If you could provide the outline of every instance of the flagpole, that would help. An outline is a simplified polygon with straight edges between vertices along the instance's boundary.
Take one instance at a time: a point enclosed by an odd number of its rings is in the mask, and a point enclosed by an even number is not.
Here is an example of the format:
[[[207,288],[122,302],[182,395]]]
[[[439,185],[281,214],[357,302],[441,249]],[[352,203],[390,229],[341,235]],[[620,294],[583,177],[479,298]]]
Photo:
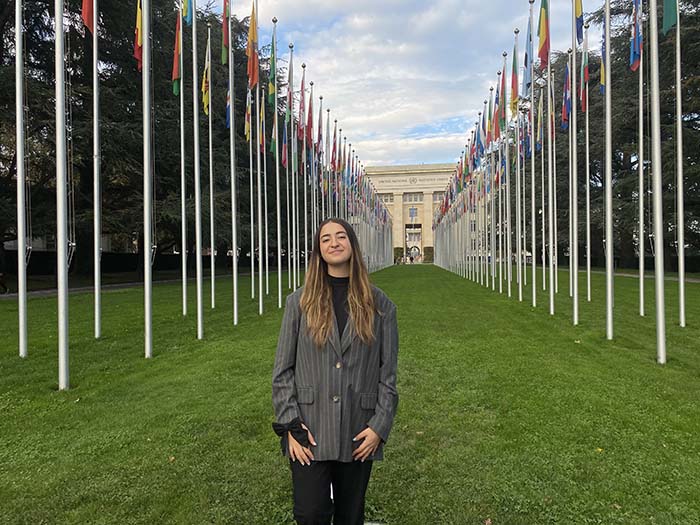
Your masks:
[[[590,217],[590,167],[589,122],[589,115],[590,111],[589,104],[589,88],[587,79],[583,79],[585,82],[585,91],[586,116],[585,120],[586,146],[586,166],[585,170],[586,178],[585,182],[586,194],[586,246],[587,300],[589,303],[591,300],[591,240]],[[586,50],[586,55],[585,60],[588,61],[588,33],[589,23],[584,24],[585,34],[585,41],[584,45]],[[583,84],[580,89],[584,88]]]
[[[263,169],[263,186],[265,189],[263,193],[264,205],[264,225],[265,267],[265,294],[269,296],[269,238],[268,215],[268,203],[267,190],[268,186],[267,181],[267,166],[266,137],[266,124],[264,116],[265,94],[265,88],[262,86],[261,91],[262,108],[263,108],[261,120],[262,138],[262,147]]]
[[[262,279],[263,263],[262,259],[263,255],[262,228],[262,183],[260,147],[261,128],[260,121],[260,81],[258,80],[256,84],[256,130],[257,144],[256,148],[257,154],[257,209],[258,231],[258,289],[259,315],[263,315],[263,288]],[[256,35],[258,34],[257,13],[259,12],[258,7],[258,1],[255,0],[256,16],[255,22],[256,26]],[[254,52],[259,54],[258,45],[256,41],[256,48]]]
[[[517,267],[518,289],[518,300],[522,303],[523,295],[523,279],[522,256],[522,225],[521,202],[521,156],[520,152],[521,134],[521,118],[520,111],[518,108],[517,117],[517,142],[516,181],[516,237]]]
[[[282,248],[281,225],[281,209],[280,186],[279,144],[277,98],[278,89],[277,72],[274,70],[274,97],[275,95],[273,106],[274,110],[275,152],[276,188],[277,247],[278,291],[278,308],[282,308],[282,257],[281,252]],[[275,60],[274,64],[276,69],[277,49],[276,29],[277,19],[275,16],[272,20],[273,24],[273,46],[275,53]]]
[[[552,81],[551,62],[548,57],[547,64],[547,141],[548,170],[547,181],[548,203],[547,209],[548,219],[549,270],[549,311],[550,315],[554,315],[555,311],[555,305],[554,300],[556,272],[555,264],[556,252],[555,233],[554,210],[554,195],[553,156],[554,138],[552,135],[552,114],[553,103],[552,96]]]
[[[27,340],[27,268],[26,193],[24,114],[25,109],[24,88],[23,6],[22,0],[15,0],[15,46],[16,50],[15,69],[15,92],[16,140],[17,208],[17,275],[18,283],[19,357],[24,358],[28,357]],[[57,82],[56,86],[57,94],[59,87]],[[57,57],[59,52],[57,47],[56,53]],[[56,45],[60,44],[56,38]],[[56,115],[58,120],[58,109]],[[61,37],[61,47],[63,41]],[[58,72],[58,63],[56,68]]]
[[[545,182],[545,152],[544,137],[541,137],[540,152],[540,158],[541,166],[540,170],[541,176],[541,209],[540,213],[541,217],[541,253],[542,275],[542,290],[547,291],[546,280],[546,269],[547,265],[546,260],[546,221],[545,217],[546,211],[545,201],[546,197]],[[539,122],[538,134],[543,134],[543,124],[542,120],[545,118],[543,109],[544,91],[541,87],[540,92],[538,118]]]
[[[509,128],[508,121],[506,121],[505,140],[506,145],[505,149],[506,165],[506,213],[507,217],[506,224],[506,243],[507,267],[507,292],[509,299],[512,295],[511,287],[512,285],[512,253],[511,206],[511,198],[510,194],[511,176],[510,149]]]
[[[211,296],[211,308],[215,309],[215,234],[214,211],[214,190],[213,167],[212,127],[212,90],[211,49],[210,43],[211,33],[211,25],[207,23],[208,39],[207,51],[208,75],[207,80],[208,84],[207,88],[209,92],[208,109],[208,135],[209,157],[209,188],[210,244],[210,274]]]
[[[227,22],[228,26],[228,61],[229,65],[228,70],[230,125],[229,130],[230,177],[231,199],[232,254],[233,303],[233,322],[234,326],[238,324],[238,243],[237,220],[237,185],[235,135],[235,95],[234,72],[234,56],[231,37],[232,31],[231,18],[230,11]]]
[[[536,227],[535,204],[535,187],[536,153],[534,127],[534,66],[534,57],[531,57],[529,66],[530,68],[530,79],[531,83],[530,90],[530,132],[531,138],[530,142],[531,148],[531,161],[530,165],[531,177],[531,242],[532,300],[532,306],[536,307],[537,303],[536,268]],[[529,18],[530,16],[530,26],[532,26],[533,20],[533,8],[534,0],[530,2]]]
[[[660,104],[659,69],[658,40],[657,0],[649,0],[651,83],[651,121],[652,143],[652,175],[654,216],[653,220],[655,253],[655,286],[657,360],[659,364],[666,364],[666,344],[664,274],[664,232],[662,198],[662,184],[661,131]]]
[[[324,159],[326,152],[322,151],[322,155],[319,159],[318,168],[320,176],[320,191],[321,213],[319,224],[325,219],[325,189],[324,184],[325,180]],[[322,118],[323,114],[323,96],[320,96],[319,122],[318,123],[320,136],[319,147],[322,150],[323,134],[322,132],[323,124]]]
[[[251,299],[255,299],[255,265],[254,254],[255,250],[254,237],[255,226],[254,225],[254,188],[253,173],[254,169],[253,162],[253,149],[252,110],[252,95],[249,85],[247,94],[248,100],[247,102],[249,110],[249,159],[249,199],[250,229],[250,257],[251,279]]]
[[[92,59],[93,65],[93,251],[94,299],[94,337],[98,340],[101,336],[101,177],[100,173],[101,165],[99,123],[99,87],[98,64],[98,37],[97,33],[98,23],[98,0],[92,0],[93,6],[93,30],[92,47],[93,55]]]
[[[197,29],[196,0],[192,0],[191,8],[193,13],[192,20],[192,28],[193,42],[192,46],[193,96],[193,114],[194,168],[195,212],[195,237],[196,271],[197,317],[197,339],[203,339],[204,335],[203,317],[202,276],[202,239],[201,216],[201,187],[200,180],[201,174],[200,165],[199,120],[199,112],[197,82],[198,74],[197,39]]]
[[[678,266],[679,302],[679,327],[686,327],[685,272],[685,237],[684,233],[685,225],[684,209],[683,138],[681,66],[680,10],[677,6],[676,11],[675,73],[676,147],[676,165],[677,177],[676,186],[677,208],[676,218]]]
[[[142,86],[143,106],[143,165],[144,177],[143,188],[144,210],[144,243],[143,248],[145,311],[145,329],[144,333],[145,341],[145,358],[152,358],[152,253],[154,242],[152,235],[153,174],[152,169],[151,134],[152,129],[151,118],[151,94],[150,90],[151,68],[150,13],[150,0],[142,0],[142,46],[143,68]]]
[[[605,126],[606,130],[605,137],[605,228],[606,282],[606,336],[608,340],[613,339],[613,243],[612,204],[612,125],[611,102],[612,81],[610,75],[611,71],[610,56],[611,43],[610,38],[610,0],[605,0],[605,26],[604,30],[605,36],[605,109],[606,115]],[[658,171],[655,166],[654,171]],[[657,242],[657,251],[659,243]]]
[[[572,179],[571,192],[572,198],[572,237],[573,250],[572,254],[573,262],[573,325],[579,325],[578,270],[579,266],[578,255],[578,181],[577,150],[578,146],[577,135],[577,104],[575,99],[577,91],[576,71],[577,69],[577,43],[578,39],[575,4],[577,0],[572,0],[572,52],[571,88],[572,98],[573,98],[571,123],[572,133]]]
[[[643,46],[640,46],[639,51],[638,92],[638,188],[638,203],[639,207],[638,216],[638,239],[639,261],[639,316],[645,316],[645,300],[644,293],[645,285],[644,281],[645,265],[645,244],[644,237],[645,233],[644,212],[644,123],[643,72],[644,69],[643,64],[644,59]],[[635,13],[636,18],[633,22],[641,30],[641,13]],[[636,34],[633,34],[633,38],[636,38]]]
[[[307,143],[306,139],[307,135],[305,127],[304,129],[302,153],[302,157],[304,174],[304,182],[302,186],[303,190],[304,208],[304,269],[306,273],[308,262],[308,205],[307,201],[308,187],[307,148]],[[306,65],[302,62],[302,68],[304,71],[303,75],[305,76],[305,71]],[[300,114],[299,118],[303,122],[305,115]],[[305,92],[301,92],[301,97],[305,97]],[[306,110],[306,108],[304,107],[300,109]]]
[[[294,131],[295,129],[293,104],[294,100],[293,73],[293,49],[294,45],[290,42],[289,47],[290,51],[289,66],[290,73],[289,76],[288,89],[292,92],[287,98],[293,107],[287,109],[290,113],[290,131],[288,145],[288,150],[291,149],[291,155],[288,161],[288,166],[290,164],[289,160],[291,160],[291,192],[292,246],[293,284],[293,289],[296,290],[298,283],[298,268],[297,263],[298,259],[297,246],[297,230],[296,226],[297,220],[296,177],[296,149],[295,144],[296,136]]]
[[[572,216],[572,182],[573,164],[572,160],[573,146],[573,139],[571,122],[568,122],[567,129],[569,154],[568,159],[568,218],[568,240],[569,256],[568,260],[569,266],[569,297],[573,297],[573,268],[572,245],[572,229],[573,225]],[[566,104],[566,98],[571,98],[571,80],[572,56],[573,50],[569,47],[568,52],[569,82],[568,91],[568,95],[566,91],[567,88],[565,80],[565,92],[563,104]],[[566,112],[570,112],[569,107]],[[570,119],[570,114],[566,116]]]
[[[183,14],[183,5],[181,0],[179,7],[178,14],[179,18],[178,22],[180,29],[178,38],[179,52],[179,59],[180,85],[179,89],[180,109],[180,183],[181,189],[180,202],[181,224],[181,245],[180,249],[181,253],[182,309],[182,315],[187,316],[187,241],[186,196],[185,161],[184,101],[184,93],[183,50],[183,26],[182,22]]]
[[[553,218],[554,238],[553,243],[554,261],[555,293],[558,293],[559,276],[558,273],[558,210],[557,187],[557,146],[556,132],[554,131],[551,139],[552,143],[553,156],[553,160],[552,164],[553,168]],[[552,88],[555,84],[555,77],[554,73],[548,65],[548,71],[551,71],[551,80]],[[550,92],[550,97],[552,100],[552,107],[556,106],[554,97],[552,92]]]

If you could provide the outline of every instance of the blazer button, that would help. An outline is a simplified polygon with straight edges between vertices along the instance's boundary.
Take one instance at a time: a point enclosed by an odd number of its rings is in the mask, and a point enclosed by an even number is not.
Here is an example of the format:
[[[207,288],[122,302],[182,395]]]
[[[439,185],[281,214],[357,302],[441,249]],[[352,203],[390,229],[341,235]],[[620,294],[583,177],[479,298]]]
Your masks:
[[[335,366],[338,369],[340,369],[342,365],[341,362],[337,362]]]
[[[336,403],[340,401],[340,397],[336,395],[334,396],[332,397],[334,398],[332,398],[335,403],[336,401]]]

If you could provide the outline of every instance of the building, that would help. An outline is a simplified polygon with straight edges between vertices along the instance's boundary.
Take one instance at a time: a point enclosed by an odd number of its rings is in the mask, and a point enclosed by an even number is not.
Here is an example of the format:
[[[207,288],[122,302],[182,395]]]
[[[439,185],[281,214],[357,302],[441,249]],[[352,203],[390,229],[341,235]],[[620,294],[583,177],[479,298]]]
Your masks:
[[[434,244],[432,227],[434,212],[444,197],[445,190],[455,170],[455,164],[423,164],[417,165],[366,167],[365,171],[392,217],[394,251],[395,255],[423,255],[425,261],[432,261]]]

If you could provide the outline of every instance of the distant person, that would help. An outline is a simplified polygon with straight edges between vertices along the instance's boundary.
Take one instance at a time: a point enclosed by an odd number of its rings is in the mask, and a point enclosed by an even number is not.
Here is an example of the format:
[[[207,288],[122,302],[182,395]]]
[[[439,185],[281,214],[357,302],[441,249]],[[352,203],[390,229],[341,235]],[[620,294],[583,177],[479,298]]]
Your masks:
[[[413,264],[414,262],[414,257],[412,256],[410,256],[410,264]]]
[[[359,525],[364,523],[365,496],[374,460],[383,460],[383,448],[392,427],[398,403],[396,384],[398,344],[398,330],[395,305],[380,289],[371,284],[356,235],[350,224],[341,219],[331,218],[322,222],[314,237],[305,284],[287,297],[272,375],[272,399],[276,420],[272,427],[281,438],[282,455],[289,458],[293,488],[293,515],[298,524],[336,524]]]

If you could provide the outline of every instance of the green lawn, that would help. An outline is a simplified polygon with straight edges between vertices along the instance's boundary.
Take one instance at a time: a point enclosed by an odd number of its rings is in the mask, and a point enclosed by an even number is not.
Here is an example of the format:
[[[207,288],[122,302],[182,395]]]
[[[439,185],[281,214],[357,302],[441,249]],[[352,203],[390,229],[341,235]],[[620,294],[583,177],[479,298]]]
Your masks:
[[[368,494],[366,519],[396,525],[463,524],[618,523],[700,523],[700,284],[687,284],[687,329],[677,327],[677,286],[667,282],[668,365],[656,365],[652,286],[648,284],[648,318],[637,316],[637,280],[616,279],[615,341],[604,340],[604,275],[593,275],[594,302],[581,302],[581,326],[572,328],[566,274],[561,274],[556,316],[549,317],[542,292],[538,309],[530,308],[528,291],[522,304],[429,264],[387,268],[372,278],[397,303],[400,331],[399,412],[382,462],[376,462]],[[16,303],[0,300],[0,497],[0,523],[209,523],[262,524],[291,523],[291,475],[272,430],[271,371],[282,312],[276,309],[275,282],[273,278],[263,318],[250,298],[249,281],[241,281],[240,326],[232,327],[229,282],[218,280],[218,309],[210,310],[205,286],[205,341],[195,341],[194,303],[190,301],[190,317],[181,319],[179,284],[162,284],[155,286],[154,359],[143,359],[142,290],[113,290],[104,294],[103,340],[92,339],[92,303],[90,294],[71,295],[71,391],[57,393],[56,298],[29,299],[29,359],[19,360],[16,347]]]

